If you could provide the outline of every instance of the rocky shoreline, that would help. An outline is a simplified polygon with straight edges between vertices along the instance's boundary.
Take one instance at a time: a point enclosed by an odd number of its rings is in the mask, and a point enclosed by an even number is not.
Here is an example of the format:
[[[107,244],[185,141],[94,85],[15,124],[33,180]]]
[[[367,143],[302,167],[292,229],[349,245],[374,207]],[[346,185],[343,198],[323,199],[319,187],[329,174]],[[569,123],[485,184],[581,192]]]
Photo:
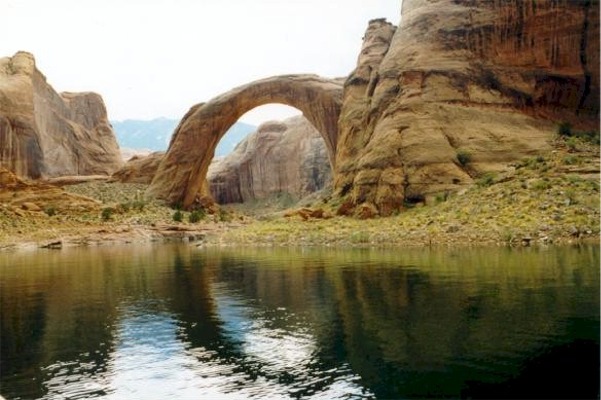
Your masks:
[[[142,184],[110,182],[96,178],[82,184],[79,180],[61,188],[42,182],[24,182],[6,172],[0,176],[0,250],[11,250],[141,243],[145,242],[182,241],[198,246],[315,246],[338,247],[493,246],[540,246],[582,243],[600,243],[599,146],[581,142],[576,146],[566,146],[563,140],[557,138],[553,151],[544,156],[525,158],[502,174],[481,177],[477,184],[466,188],[460,192],[413,204],[407,203],[405,209],[396,215],[384,217],[366,215],[367,219],[337,215],[340,206],[335,198],[311,199],[310,204],[299,204],[296,208],[277,211],[272,208],[264,215],[247,216],[240,207],[223,206],[214,213],[179,211],[142,197],[147,185]]]
[[[264,222],[260,221],[245,224],[229,223],[206,223],[196,226],[173,224],[160,224],[152,226],[113,225],[108,227],[101,225],[89,227],[84,229],[42,232],[34,239],[21,235],[12,239],[0,240],[0,251],[27,251],[39,249],[48,249],[59,250],[63,248],[142,244],[152,242],[179,242],[201,247],[367,247],[375,248],[440,247],[477,247],[498,246],[521,247],[543,247],[551,245],[574,245],[587,244],[600,245],[600,234],[591,230],[582,232],[566,230],[566,234],[551,238],[546,235],[518,235],[510,237],[504,237],[497,232],[484,231],[478,232],[458,232],[453,225],[447,225],[446,229],[434,233],[427,229],[393,233],[390,226],[395,225],[393,220],[375,220],[377,224],[370,224],[359,229],[354,223],[346,223],[345,219],[338,218],[330,221],[295,221],[291,222],[279,221]],[[334,229],[342,227],[337,234]]]

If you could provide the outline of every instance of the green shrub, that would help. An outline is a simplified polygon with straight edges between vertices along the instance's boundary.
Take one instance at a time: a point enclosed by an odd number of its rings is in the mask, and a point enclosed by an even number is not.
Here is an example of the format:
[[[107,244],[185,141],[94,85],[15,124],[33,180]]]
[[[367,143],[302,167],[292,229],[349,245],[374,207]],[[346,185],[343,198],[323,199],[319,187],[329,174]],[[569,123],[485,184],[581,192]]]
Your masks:
[[[44,211],[48,216],[52,216],[56,215],[56,208],[51,206],[48,206]]]
[[[568,201],[568,205],[578,204],[577,203],[577,195],[575,190],[570,188],[568,188],[567,190],[566,188],[565,194]]]
[[[582,182],[584,180],[579,176],[574,174],[570,174],[566,176],[567,181],[571,184],[577,184]]]
[[[564,122],[559,125],[558,129],[558,133],[561,137],[568,138],[578,138],[582,141],[598,145],[600,144],[600,132],[592,130],[590,131],[577,131],[573,130],[571,124],[567,122]]]
[[[572,151],[577,149],[578,142],[577,138],[573,137],[569,137],[566,141],[566,145],[568,146],[568,149]]]
[[[135,200],[131,203],[131,207],[136,210],[139,211],[143,211],[146,205],[146,202],[143,200]]]
[[[598,145],[600,144],[600,136],[599,132],[593,131],[584,131],[580,132],[580,131],[575,133],[575,136],[586,142]]]
[[[486,187],[491,186],[494,182],[495,176],[494,174],[489,172],[489,173],[484,174],[481,178],[476,181],[476,184],[481,187]]]
[[[102,209],[101,214],[101,218],[103,221],[107,221],[111,219],[115,211],[116,210],[110,207],[105,207],[107,208]]]
[[[445,191],[444,193],[438,194],[435,196],[435,200],[437,204],[440,203],[447,201],[447,200],[449,196],[449,192]]]
[[[178,222],[182,222],[183,220],[183,214],[181,210],[176,210],[172,217],[173,221]]]
[[[204,210],[200,209],[202,210],[195,210],[190,213],[189,218],[189,222],[192,223],[196,223],[200,221],[205,217],[205,213]]]
[[[550,188],[551,188],[551,183],[546,180],[542,179],[534,182],[531,187],[535,190],[546,190]]]
[[[510,230],[505,230],[501,235],[502,237],[502,241],[507,245],[511,245],[514,240],[516,235],[515,234],[514,232]]]
[[[568,137],[572,136],[572,125],[568,122],[561,122],[558,128],[558,134],[561,136]]]
[[[575,165],[580,163],[580,158],[576,156],[572,155],[568,155],[563,158],[562,163],[565,165]]]
[[[471,162],[472,157],[470,153],[464,150],[458,150],[456,154],[458,162],[461,164],[459,165],[465,166],[470,162]]]
[[[534,157],[530,157],[522,159],[516,166],[517,169],[522,168],[528,168],[533,169],[535,170],[540,168],[540,166],[546,164],[546,159],[542,156],[541,155]]]
[[[221,208],[219,210],[219,220],[225,222],[230,222],[232,219],[231,215],[225,210]]]

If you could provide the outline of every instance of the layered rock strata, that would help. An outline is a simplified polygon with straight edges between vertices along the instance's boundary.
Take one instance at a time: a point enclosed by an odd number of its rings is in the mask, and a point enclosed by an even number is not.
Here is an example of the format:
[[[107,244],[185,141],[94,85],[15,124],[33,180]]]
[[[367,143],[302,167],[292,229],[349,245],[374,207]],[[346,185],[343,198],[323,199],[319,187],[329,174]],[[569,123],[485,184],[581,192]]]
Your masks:
[[[101,203],[93,199],[87,197],[69,193],[58,187],[41,181],[26,181],[19,178],[12,172],[4,168],[0,167],[0,211],[5,211],[20,217],[33,213],[41,215],[45,213],[49,215],[58,214],[76,214],[100,210]]]
[[[513,161],[548,149],[558,122],[567,121],[583,129],[599,129],[599,1],[544,1],[403,0],[402,24],[396,29],[382,20],[370,21],[357,67],[345,83],[343,105],[340,118],[335,180],[335,193],[346,200],[343,208],[347,214],[369,207],[384,216],[402,208],[406,202],[421,201],[438,193],[457,190],[472,183],[484,173],[503,170]]]
[[[319,132],[302,116],[287,119],[281,122],[277,121],[266,122],[239,144],[233,152],[221,159],[214,161],[209,168],[208,179],[212,195],[219,204],[240,203],[267,198],[271,196],[285,194],[294,199],[298,199],[324,188],[331,180],[331,172],[326,145]]]
[[[58,93],[47,83],[44,75],[37,69],[32,54],[18,51],[14,56],[0,59],[0,165],[14,172],[19,176],[30,178],[54,177],[65,175],[109,175],[122,165],[118,144],[107,117],[107,112],[102,98],[96,93]]]

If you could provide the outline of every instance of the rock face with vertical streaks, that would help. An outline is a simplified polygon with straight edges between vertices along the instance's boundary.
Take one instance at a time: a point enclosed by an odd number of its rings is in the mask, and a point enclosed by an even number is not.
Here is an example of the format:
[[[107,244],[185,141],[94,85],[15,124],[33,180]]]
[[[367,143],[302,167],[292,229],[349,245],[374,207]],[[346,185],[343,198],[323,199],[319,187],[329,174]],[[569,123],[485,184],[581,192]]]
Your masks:
[[[58,93],[47,83],[44,75],[37,69],[32,55],[25,52],[18,52],[14,56],[0,59],[0,167],[4,167],[20,176],[33,179],[66,175],[109,175],[122,165],[118,144],[107,118],[107,112],[102,98],[96,93]]]
[[[331,169],[325,142],[317,130],[303,116],[296,116],[281,122],[277,121],[266,122],[241,142],[233,152],[221,159],[214,161],[209,168],[208,179],[212,195],[219,204],[240,203],[267,198],[271,196],[284,194],[298,199],[325,187],[331,181]]]
[[[335,194],[343,199],[343,208],[347,214],[368,207],[375,207],[382,216],[403,208],[407,202],[422,201],[439,193],[459,190],[487,172],[499,172],[523,157],[547,150],[559,122],[566,121],[581,129],[599,129],[599,1],[577,1],[561,0],[545,1],[403,0],[402,23],[397,29],[383,20],[370,21],[356,69],[345,83],[339,126],[335,178]]]

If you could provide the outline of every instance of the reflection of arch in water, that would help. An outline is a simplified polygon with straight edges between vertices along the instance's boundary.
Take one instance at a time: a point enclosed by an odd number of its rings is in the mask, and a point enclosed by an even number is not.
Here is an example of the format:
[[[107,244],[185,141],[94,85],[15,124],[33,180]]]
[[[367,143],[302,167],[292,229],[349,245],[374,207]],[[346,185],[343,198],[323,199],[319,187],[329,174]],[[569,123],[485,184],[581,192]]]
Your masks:
[[[338,122],[342,96],[342,81],[327,79],[312,75],[285,75],[260,80],[236,88],[209,101],[195,106],[185,115],[174,133],[168,150],[147,192],[149,196],[161,198],[172,204],[179,204],[185,207],[191,207],[200,192],[208,193],[206,186],[206,175],[217,145],[226,132],[242,115],[256,107],[272,103],[285,104],[299,109],[321,134],[326,144],[331,165],[333,170],[337,144]]]

